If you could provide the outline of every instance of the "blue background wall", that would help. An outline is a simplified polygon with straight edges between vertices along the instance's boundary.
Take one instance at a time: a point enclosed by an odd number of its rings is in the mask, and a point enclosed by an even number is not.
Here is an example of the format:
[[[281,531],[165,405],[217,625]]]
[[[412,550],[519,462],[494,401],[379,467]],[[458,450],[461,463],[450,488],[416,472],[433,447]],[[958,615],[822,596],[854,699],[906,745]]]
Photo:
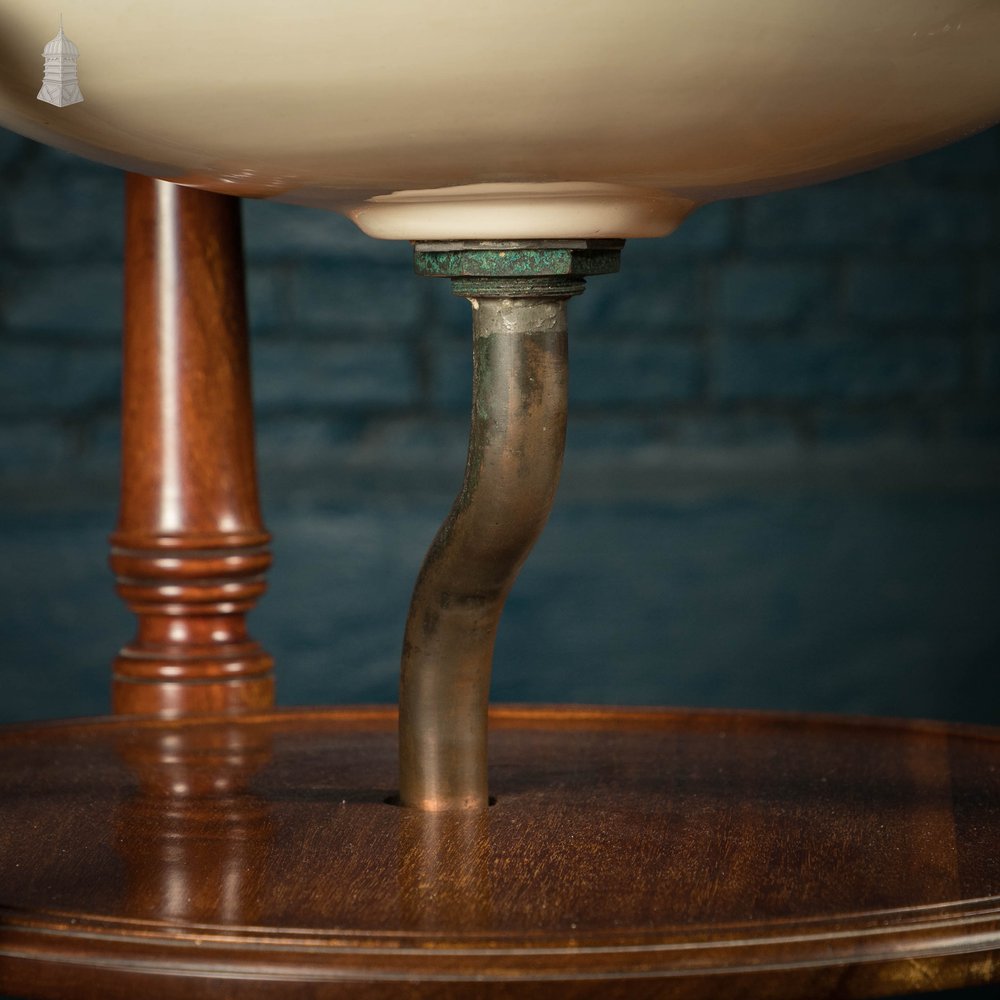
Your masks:
[[[1000,533],[996,530],[1000,487],[1000,131],[993,130],[946,150],[826,186],[705,207],[670,238],[629,244],[620,275],[597,278],[572,306],[572,413],[564,481],[548,530],[512,595],[497,650],[494,693],[501,699],[736,705],[918,715],[999,723]],[[245,206],[262,489],[277,556],[269,593],[254,616],[255,632],[277,656],[282,703],[392,700],[408,592],[424,551],[462,476],[470,378],[468,307],[441,282],[412,276],[408,245],[369,240],[338,216],[250,201]],[[105,566],[105,536],[113,524],[117,466],[121,225],[121,175],[3,133],[0,140],[0,712],[4,720],[103,711],[108,664],[132,623],[115,598]]]
[[[703,208],[671,238],[628,245],[621,275],[597,279],[572,307],[572,417],[564,482],[548,530],[511,597],[497,649],[494,691],[497,699],[728,705],[929,716],[1000,724],[1000,531],[1000,132],[994,130],[944,151],[826,186]],[[276,552],[271,589],[253,619],[256,633],[277,656],[282,703],[392,700],[408,594],[421,558],[462,476],[470,374],[467,306],[439,282],[412,277],[408,246],[370,241],[338,217],[269,203],[245,204],[262,489]],[[0,721],[105,711],[108,664],[132,625],[111,590],[104,557],[115,508],[121,279],[121,176],[0,132]]]

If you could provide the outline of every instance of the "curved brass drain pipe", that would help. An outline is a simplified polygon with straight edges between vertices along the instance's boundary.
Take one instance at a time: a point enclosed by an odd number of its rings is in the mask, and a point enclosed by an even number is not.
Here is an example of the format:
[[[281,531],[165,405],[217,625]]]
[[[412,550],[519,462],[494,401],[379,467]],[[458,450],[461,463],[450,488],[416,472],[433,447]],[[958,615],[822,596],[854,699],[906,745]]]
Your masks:
[[[400,696],[400,800],[403,805],[430,811],[484,808],[487,804],[487,711],[493,648],[503,605],[520,568],[545,525],[557,487],[565,441],[567,402],[567,350],[566,299],[584,290],[582,275],[616,270],[620,243],[417,246],[417,271],[453,277],[455,292],[469,298],[473,308],[473,399],[469,447],[463,487],[426,555],[412,598],[403,645]]]

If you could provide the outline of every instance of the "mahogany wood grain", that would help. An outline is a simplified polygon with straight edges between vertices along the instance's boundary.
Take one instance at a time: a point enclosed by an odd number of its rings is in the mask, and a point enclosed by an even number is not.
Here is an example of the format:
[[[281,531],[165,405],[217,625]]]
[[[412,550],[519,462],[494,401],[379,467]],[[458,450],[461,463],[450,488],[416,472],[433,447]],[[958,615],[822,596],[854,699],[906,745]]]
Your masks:
[[[483,812],[430,814],[395,806],[396,712],[360,709],[264,713],[173,721],[118,719],[10,727],[0,732],[0,991],[37,998],[96,998],[571,997],[708,1000],[876,997],[1000,981],[1000,731],[931,724],[756,714],[630,710],[495,710],[491,717],[491,784],[497,803]]]
[[[118,524],[112,539],[111,563],[121,596],[139,618],[137,637],[122,650],[114,666],[113,701],[115,712],[176,714],[264,708],[273,702],[272,660],[247,633],[245,616],[265,588],[264,574],[271,559],[257,497],[239,205],[239,200],[135,175],[126,176],[126,284],[123,388],[121,500]]]

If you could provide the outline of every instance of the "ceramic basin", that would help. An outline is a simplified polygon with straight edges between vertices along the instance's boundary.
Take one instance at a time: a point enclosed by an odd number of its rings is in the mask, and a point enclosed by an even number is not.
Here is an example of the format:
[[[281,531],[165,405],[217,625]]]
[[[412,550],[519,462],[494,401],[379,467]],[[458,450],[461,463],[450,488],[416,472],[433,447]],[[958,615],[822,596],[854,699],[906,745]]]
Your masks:
[[[180,0],[148,5],[129,0],[0,0],[0,124],[41,141],[129,170],[229,193],[326,207],[346,214],[373,237],[415,239],[630,237],[666,234],[699,203],[826,179],[930,148],[980,129],[1000,118],[1000,3],[992,0],[480,0],[288,0]],[[79,52],[80,103],[59,108],[35,99],[42,79],[42,47],[58,31],[60,15]]]

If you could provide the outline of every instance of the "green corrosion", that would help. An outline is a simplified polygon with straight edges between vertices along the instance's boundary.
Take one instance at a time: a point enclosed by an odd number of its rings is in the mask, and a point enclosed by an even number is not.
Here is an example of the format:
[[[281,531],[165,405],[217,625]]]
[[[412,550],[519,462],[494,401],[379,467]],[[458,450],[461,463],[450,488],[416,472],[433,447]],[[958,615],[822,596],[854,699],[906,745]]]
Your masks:
[[[582,291],[586,276],[614,273],[619,270],[622,240],[580,240],[566,241],[483,243],[420,243],[414,247],[414,265],[416,273],[424,276],[452,278],[454,293],[469,297],[480,295],[511,297],[577,294]]]

